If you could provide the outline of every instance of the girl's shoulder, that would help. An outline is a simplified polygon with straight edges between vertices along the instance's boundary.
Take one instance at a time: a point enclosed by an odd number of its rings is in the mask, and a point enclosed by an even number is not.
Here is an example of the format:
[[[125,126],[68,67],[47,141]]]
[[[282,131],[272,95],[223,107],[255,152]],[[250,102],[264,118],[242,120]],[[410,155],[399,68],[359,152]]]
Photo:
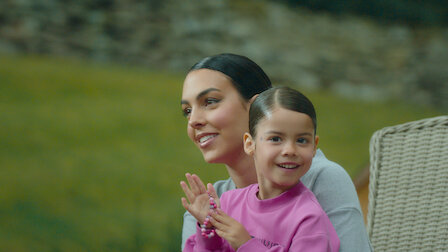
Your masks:
[[[258,184],[253,184],[243,188],[237,188],[230,190],[227,191],[222,194],[220,198],[221,202],[224,201],[235,201],[239,202],[241,200],[245,198],[247,198],[247,196],[251,191],[258,190]]]

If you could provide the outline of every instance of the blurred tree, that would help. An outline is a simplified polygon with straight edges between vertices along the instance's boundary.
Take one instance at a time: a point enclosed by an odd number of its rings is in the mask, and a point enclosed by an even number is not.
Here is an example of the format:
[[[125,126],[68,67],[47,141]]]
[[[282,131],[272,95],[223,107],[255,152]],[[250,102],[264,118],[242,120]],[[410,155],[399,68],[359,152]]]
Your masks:
[[[444,26],[448,24],[448,5],[446,1],[442,0],[362,0],[342,0],[338,1],[324,0],[282,0],[285,2],[296,7],[300,6],[315,11],[326,11],[334,14],[341,15],[345,14],[364,15],[369,16],[381,22],[390,23],[392,22],[405,23],[413,25],[431,25]]]

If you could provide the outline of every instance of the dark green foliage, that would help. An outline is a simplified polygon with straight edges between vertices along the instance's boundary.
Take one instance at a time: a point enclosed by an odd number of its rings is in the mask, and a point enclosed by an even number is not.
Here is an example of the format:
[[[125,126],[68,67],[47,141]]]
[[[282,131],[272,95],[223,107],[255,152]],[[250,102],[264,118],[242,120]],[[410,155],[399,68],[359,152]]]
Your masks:
[[[305,7],[315,11],[326,11],[338,15],[349,14],[369,16],[381,22],[388,23],[406,23],[414,25],[448,25],[448,5],[446,1],[440,0],[429,0],[425,1],[421,0],[344,0],[337,1],[325,0],[304,0],[300,1],[296,0],[282,0],[285,2],[293,6],[299,7]]]

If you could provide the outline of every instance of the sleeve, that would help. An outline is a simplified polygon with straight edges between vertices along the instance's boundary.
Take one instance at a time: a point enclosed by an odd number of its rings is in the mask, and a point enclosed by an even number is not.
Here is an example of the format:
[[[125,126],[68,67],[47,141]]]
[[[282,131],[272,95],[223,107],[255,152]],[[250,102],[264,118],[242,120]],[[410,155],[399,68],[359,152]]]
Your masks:
[[[332,162],[332,167],[327,167],[321,171],[316,179],[312,190],[320,204],[328,216],[335,229],[340,241],[340,251],[373,251],[370,244],[364,222],[364,220],[356,190],[350,177],[342,167]]]
[[[236,252],[249,252],[253,251],[266,252],[276,252],[299,251],[327,252],[338,252],[337,248],[335,249],[331,248],[331,245],[327,236],[323,234],[317,235],[298,238],[293,240],[290,248],[286,248],[280,245],[273,245],[272,247],[268,247],[264,245],[262,241],[257,238],[253,238],[241,246]]]
[[[201,231],[198,224],[196,222],[196,232],[186,240],[185,245],[182,251],[185,252],[207,252],[209,251],[218,252],[233,251],[230,246],[225,240],[218,236],[215,236],[211,238],[206,238],[201,235]]]
[[[196,230],[196,225],[197,221],[187,210],[184,214],[183,218],[182,237],[182,250],[185,248],[185,244],[188,238],[195,234]]]

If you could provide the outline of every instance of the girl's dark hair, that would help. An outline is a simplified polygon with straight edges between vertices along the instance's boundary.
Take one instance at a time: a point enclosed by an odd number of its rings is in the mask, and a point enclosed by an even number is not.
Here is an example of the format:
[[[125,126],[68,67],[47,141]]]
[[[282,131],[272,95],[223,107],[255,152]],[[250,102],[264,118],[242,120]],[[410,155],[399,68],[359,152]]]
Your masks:
[[[189,72],[200,69],[208,69],[218,71],[224,74],[230,78],[233,84],[243,98],[247,101],[255,95],[260,93],[272,87],[271,81],[261,67],[247,57],[239,55],[227,53],[224,53],[204,58],[192,66]]]
[[[314,126],[314,132],[316,135],[317,123],[316,113],[312,103],[307,97],[300,92],[291,88],[287,87],[274,87],[260,94],[251,105],[249,112],[249,132],[252,136],[256,136],[256,127],[260,120],[261,120],[271,111],[277,106],[286,109],[306,114],[311,118]]]

